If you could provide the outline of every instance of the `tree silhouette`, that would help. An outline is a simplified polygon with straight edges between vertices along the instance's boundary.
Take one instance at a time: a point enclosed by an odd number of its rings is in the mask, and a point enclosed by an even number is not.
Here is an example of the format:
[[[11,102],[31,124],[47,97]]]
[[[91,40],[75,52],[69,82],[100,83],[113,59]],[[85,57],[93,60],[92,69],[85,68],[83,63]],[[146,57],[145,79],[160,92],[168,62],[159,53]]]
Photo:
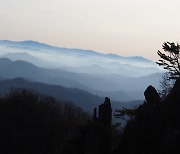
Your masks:
[[[158,50],[157,54],[159,55],[161,59],[157,62],[156,63],[161,66],[163,66],[164,69],[168,70],[168,71],[170,74],[170,79],[178,79],[176,78],[180,77],[180,45],[177,43],[176,45],[173,41],[172,43],[168,42],[164,42],[162,46],[163,47],[164,53]]]
[[[168,94],[169,94],[173,87],[175,82],[175,80],[169,80],[170,77],[168,72],[167,72],[163,74],[162,79],[160,82],[159,88],[160,87],[158,90],[158,92],[162,100],[164,100]]]
[[[65,138],[77,127],[86,120],[88,115],[79,108],[74,105],[64,101],[56,100],[55,98],[33,92],[23,89],[13,89],[6,95],[0,98],[0,153],[4,154],[7,153],[19,154],[22,153],[30,154],[34,153],[38,154],[53,153],[51,154],[61,153],[60,149],[63,145]]]

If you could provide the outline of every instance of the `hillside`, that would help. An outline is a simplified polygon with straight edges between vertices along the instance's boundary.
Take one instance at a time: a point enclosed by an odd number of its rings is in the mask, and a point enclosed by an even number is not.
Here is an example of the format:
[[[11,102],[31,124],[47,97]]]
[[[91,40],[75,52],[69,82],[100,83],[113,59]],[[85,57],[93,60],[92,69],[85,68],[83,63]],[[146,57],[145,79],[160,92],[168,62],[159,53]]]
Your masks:
[[[3,94],[7,92],[12,88],[20,88],[31,89],[31,90],[40,92],[40,93],[52,96],[58,99],[60,99],[72,102],[86,111],[90,111],[92,112],[95,106],[96,107],[101,101],[102,103],[104,99],[95,95],[89,93],[85,91],[75,88],[67,88],[57,85],[50,85],[42,83],[35,82],[31,82],[21,78],[14,78],[16,79],[2,80],[0,82],[0,93]]]
[[[49,84],[54,84],[59,85],[70,88],[78,88],[89,92],[102,97],[108,96],[115,101],[127,101],[143,99],[143,95],[142,94],[144,89],[149,85],[153,85],[158,86],[161,78],[161,74],[157,73],[152,75],[140,77],[129,77],[122,75],[118,74],[106,75],[92,75],[84,73],[78,73],[67,71],[63,69],[52,69],[39,67],[31,63],[19,60],[15,61],[12,61],[8,59],[2,58],[0,60],[1,67],[0,65],[0,77],[5,79],[9,79],[13,78],[20,77],[33,81],[41,82]]]

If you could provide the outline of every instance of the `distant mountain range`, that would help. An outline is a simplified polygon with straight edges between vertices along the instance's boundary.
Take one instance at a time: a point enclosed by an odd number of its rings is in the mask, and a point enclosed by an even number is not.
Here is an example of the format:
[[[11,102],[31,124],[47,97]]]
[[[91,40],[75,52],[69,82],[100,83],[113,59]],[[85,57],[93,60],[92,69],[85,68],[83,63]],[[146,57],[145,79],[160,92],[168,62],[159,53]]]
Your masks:
[[[22,88],[48,95],[56,98],[57,99],[68,101],[75,104],[80,107],[85,111],[92,113],[94,108],[98,106],[101,102],[102,104],[104,100],[105,99],[98,96],[76,88],[67,88],[57,85],[44,84],[44,83],[28,81],[22,78],[16,78],[12,79],[4,79],[6,80],[1,79],[0,82],[0,94],[3,95],[7,93],[13,88]],[[134,106],[135,105],[142,103],[142,101],[136,101],[124,103],[120,102],[116,102],[112,101],[113,107],[113,109],[118,109],[121,107],[125,106],[132,107],[134,102]]]
[[[155,63],[149,60],[142,57],[137,56],[133,57],[125,57],[113,54],[107,54],[96,52],[91,50],[73,49],[57,47],[33,41],[27,41],[17,42],[5,40],[0,42],[0,78],[7,79],[11,79],[15,78],[20,77],[32,82],[40,82],[46,84],[52,84],[62,86],[68,88],[77,88],[92,94],[93,95],[97,95],[101,98],[107,96],[111,98],[111,100],[116,101],[125,102],[135,100],[144,99],[143,92],[148,85],[152,85],[158,88],[159,82],[161,78],[163,71],[158,68]]]
[[[7,48],[14,48],[26,50],[28,51],[29,50],[42,51],[56,51],[60,53],[69,54],[73,54],[81,56],[85,56],[89,55],[99,57],[103,57],[113,59],[118,59],[132,61],[143,62],[151,64],[153,64],[153,62],[149,60],[139,56],[127,57],[125,57],[113,54],[106,54],[97,52],[90,50],[74,49],[58,47],[53,46],[42,43],[37,42],[29,40],[27,41],[23,41],[17,42],[6,40],[0,40],[0,44],[1,46],[5,46]]]
[[[7,53],[3,55],[0,56],[0,58],[7,58],[14,61],[19,60],[21,60],[32,63],[38,66],[44,66],[45,62],[40,59],[33,56],[25,52],[21,53]]]
[[[62,69],[51,69],[38,67],[28,62],[23,61],[19,60],[15,61],[12,61],[6,58],[1,58],[0,61],[0,77],[6,79],[10,79],[18,77],[21,77],[27,79],[31,81],[43,82],[43,83],[60,85],[65,87],[82,89],[102,97],[108,96],[112,98],[112,100],[125,101],[129,101],[137,99],[143,99],[143,90],[150,84],[154,85],[158,85],[159,81],[161,77],[161,74],[155,74],[147,76],[139,77],[129,77],[115,74],[113,75],[99,76],[95,76],[87,74],[76,73],[67,71]],[[134,95],[135,91],[138,91],[142,93],[142,95]]]
[[[125,57],[113,54],[107,54],[96,52],[91,50],[73,49],[63,48],[51,46],[46,44],[33,41],[29,41],[15,42],[5,40],[7,41],[0,41],[0,46],[1,56],[8,58],[12,60],[22,60],[27,61],[39,66],[49,67],[64,68],[74,72],[81,73],[98,74],[96,73],[103,74],[118,74],[130,76],[139,76],[148,75],[159,72],[155,63],[145,58],[136,56],[132,57]]]

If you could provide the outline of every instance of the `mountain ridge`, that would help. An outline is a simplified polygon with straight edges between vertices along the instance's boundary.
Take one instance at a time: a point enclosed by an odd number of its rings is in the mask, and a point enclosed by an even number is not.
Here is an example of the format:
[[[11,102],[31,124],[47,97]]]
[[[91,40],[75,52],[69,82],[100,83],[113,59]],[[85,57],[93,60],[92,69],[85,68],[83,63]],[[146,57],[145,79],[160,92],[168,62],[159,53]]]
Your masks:
[[[58,47],[44,43],[39,42],[30,40],[20,41],[16,41],[4,40],[0,40],[0,44],[12,45],[16,44],[20,45],[21,44],[26,46],[30,46],[39,47],[39,46],[45,48],[49,48],[58,50],[62,49],[64,50],[68,50],[79,51],[80,49],[81,53],[95,54],[100,55],[105,57],[108,56],[115,58],[120,58],[133,59],[137,59],[137,61],[141,60],[142,61],[146,61],[151,63],[152,61],[148,59],[141,56],[121,56],[116,54],[108,53],[103,53],[92,50],[88,50],[76,48],[72,48]]]
[[[155,74],[151,76],[146,76],[137,78],[129,77],[118,75],[113,75],[107,76],[109,75],[96,76],[87,74],[83,74],[71,72],[61,69],[53,69],[43,68],[36,66],[31,63],[20,60],[15,61],[11,61],[3,58],[3,59],[0,59],[0,64],[3,63],[0,67],[0,77],[3,78],[13,78],[20,77],[25,78],[32,81],[43,82],[43,83],[60,85],[69,88],[77,88],[82,89],[91,93],[96,94],[100,96],[104,96],[105,97],[107,95],[112,97],[112,100],[116,100],[117,101],[117,98],[122,99],[118,101],[122,101],[129,100],[127,96],[127,91],[141,90],[143,93],[143,91],[149,83],[155,85],[159,84],[156,81],[156,80],[160,78],[162,76],[159,74]],[[131,95],[130,96],[129,98],[133,97],[131,98],[137,99],[137,98]],[[4,59],[7,64],[3,65],[3,64]],[[153,79],[154,81],[151,81],[152,77]],[[115,94],[120,96],[115,96]]]
[[[11,88],[20,88],[34,90],[43,94],[49,95],[54,97],[60,99],[67,101],[70,101],[75,104],[82,108],[86,111],[92,111],[94,107],[95,107],[99,104],[97,103],[103,102],[104,99],[96,95],[94,95],[83,90],[81,90],[77,88],[66,88],[62,86],[58,85],[48,84],[37,82],[32,82],[20,77],[16,78],[10,79],[4,79],[0,80],[0,90],[1,94],[4,93],[8,92]]]

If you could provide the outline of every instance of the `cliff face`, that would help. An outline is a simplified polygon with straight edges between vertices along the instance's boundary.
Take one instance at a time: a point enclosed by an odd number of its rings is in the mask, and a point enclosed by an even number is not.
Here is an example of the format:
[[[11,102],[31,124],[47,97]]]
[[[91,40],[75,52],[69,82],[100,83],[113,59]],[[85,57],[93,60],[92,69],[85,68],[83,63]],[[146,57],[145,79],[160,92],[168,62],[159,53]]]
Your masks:
[[[167,96],[163,102],[161,102],[159,95],[154,87],[150,86],[146,89],[144,93],[146,100],[143,105],[141,105],[136,109],[137,113],[134,119],[128,122],[123,135],[121,143],[119,148],[118,153],[127,154],[153,154],[158,153],[169,154],[169,153],[173,154],[180,153],[180,79],[178,79],[169,95]]]

